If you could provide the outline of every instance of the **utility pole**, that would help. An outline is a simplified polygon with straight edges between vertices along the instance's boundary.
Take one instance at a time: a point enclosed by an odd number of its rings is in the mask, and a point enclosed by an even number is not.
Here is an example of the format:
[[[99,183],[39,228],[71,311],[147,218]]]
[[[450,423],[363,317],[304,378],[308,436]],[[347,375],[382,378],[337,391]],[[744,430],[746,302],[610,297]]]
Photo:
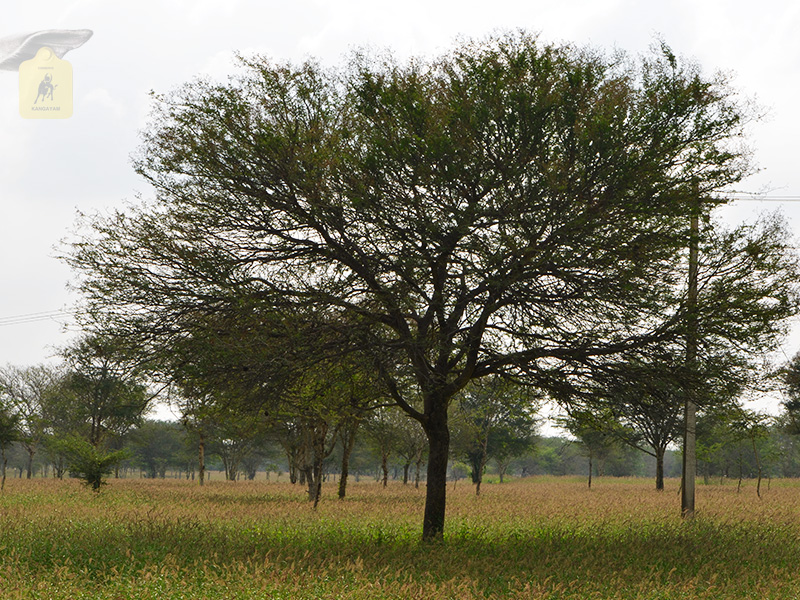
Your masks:
[[[682,499],[681,510],[683,518],[691,520],[695,515],[696,444],[696,420],[695,383],[697,348],[697,293],[699,238],[699,216],[700,210],[699,183],[695,180],[692,189],[690,225],[686,339],[686,361],[687,379],[684,383],[685,402],[682,483]]]

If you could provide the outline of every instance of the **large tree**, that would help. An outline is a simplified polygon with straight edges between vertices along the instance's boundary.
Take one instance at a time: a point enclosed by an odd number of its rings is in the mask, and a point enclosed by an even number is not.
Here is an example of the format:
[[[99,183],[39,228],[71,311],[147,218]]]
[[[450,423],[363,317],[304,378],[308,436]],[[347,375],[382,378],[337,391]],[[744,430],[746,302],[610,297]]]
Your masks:
[[[169,349],[202,314],[258,306],[281,311],[321,311],[342,316],[341,337],[370,349],[388,394],[425,429],[429,447],[423,538],[434,539],[443,535],[449,442],[448,407],[457,392],[474,379],[498,373],[550,384],[549,372],[571,364],[582,364],[668,336],[681,317],[671,297],[676,253],[685,246],[687,197],[695,180],[704,194],[738,181],[747,170],[745,155],[732,143],[742,131],[743,114],[723,78],[705,79],[696,66],[680,63],[666,47],[637,62],[587,49],[545,44],[523,32],[463,44],[436,59],[402,62],[358,56],[338,71],[309,62],[294,67],[258,57],[244,61],[244,73],[223,85],[197,80],[170,95],[159,96],[135,168],[156,188],[156,201],[89,221],[93,231],[75,242],[67,260],[84,275],[79,283],[96,326],[111,325],[156,349]]]

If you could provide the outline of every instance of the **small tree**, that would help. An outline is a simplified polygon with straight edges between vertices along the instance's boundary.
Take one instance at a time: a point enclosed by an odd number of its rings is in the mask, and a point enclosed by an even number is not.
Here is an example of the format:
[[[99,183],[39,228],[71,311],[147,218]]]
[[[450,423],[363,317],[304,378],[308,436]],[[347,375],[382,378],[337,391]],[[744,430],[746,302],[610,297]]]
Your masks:
[[[61,375],[57,368],[43,365],[23,368],[10,366],[0,369],[0,398],[17,422],[18,435],[17,439],[27,453],[26,476],[32,478],[34,457],[46,438],[50,424],[48,417],[48,409],[56,395],[54,393],[59,386]]]
[[[581,445],[583,453],[588,458],[588,487],[591,488],[592,484],[593,468],[598,460],[602,462],[611,453],[615,446],[621,443],[617,431],[621,427],[609,413],[601,414],[585,410],[572,410],[566,417],[559,420],[560,425],[575,437]],[[602,469],[599,465],[598,470],[602,476]]]
[[[397,420],[397,426],[401,433],[396,449],[396,453],[403,459],[403,484],[409,483],[409,471],[412,464],[415,468],[414,479],[415,487],[419,488],[421,466],[425,458],[425,453],[427,446],[424,432],[417,422],[407,417],[405,417]]]
[[[380,459],[382,478],[382,484],[385,488],[388,484],[388,465],[390,457],[394,454],[401,443],[404,433],[398,424],[400,420],[407,418],[400,413],[387,409],[379,409],[371,413],[363,426],[370,444]]]
[[[147,390],[136,361],[130,359],[118,340],[108,335],[89,335],[79,340],[63,351],[69,369],[60,382],[58,393],[50,407],[50,412],[68,415],[73,426],[95,447],[101,447],[109,436],[122,436],[132,427],[140,423],[143,415],[149,407],[155,396]]]
[[[644,361],[632,360],[616,367],[607,369],[599,378],[606,393],[603,404],[608,416],[604,421],[604,433],[615,437],[622,442],[653,457],[656,462],[656,490],[664,490],[664,458],[669,444],[679,439],[683,431],[683,389],[682,381],[687,375],[680,364],[676,364],[668,352],[648,356]]]
[[[462,393],[454,422],[454,449],[466,458],[471,467],[471,478],[476,487],[476,495],[480,495],[485,467],[489,460],[496,457],[506,460],[515,455],[520,455],[532,447],[535,424],[534,410],[538,403],[531,390],[499,377],[491,377],[473,383]]]
[[[189,439],[195,446],[197,458],[199,486],[204,486],[206,478],[206,462],[207,446],[210,442],[214,425],[218,417],[215,413],[214,399],[212,393],[188,382],[184,381],[175,387],[175,393],[169,393],[170,403],[178,407],[181,414],[181,423],[190,435]]]
[[[104,476],[113,472],[115,466],[130,456],[126,450],[119,450],[107,452],[93,445],[86,439],[76,436],[64,439],[63,443],[68,457],[70,473],[74,476],[80,478],[84,483],[95,491],[99,491],[100,486],[105,485]]]
[[[746,441],[752,448],[757,470],[757,496],[761,499],[761,485],[763,473],[762,459],[758,447],[758,442],[767,438],[769,432],[768,427],[772,417],[752,411],[737,406],[729,415],[729,426],[735,440],[740,441]],[[740,458],[739,488],[741,485],[742,471]]]
[[[1,492],[4,488],[6,478],[7,456],[6,452],[10,445],[19,439],[20,434],[19,427],[19,420],[17,415],[11,413],[9,409],[0,402],[0,469],[1,473],[0,488]]]

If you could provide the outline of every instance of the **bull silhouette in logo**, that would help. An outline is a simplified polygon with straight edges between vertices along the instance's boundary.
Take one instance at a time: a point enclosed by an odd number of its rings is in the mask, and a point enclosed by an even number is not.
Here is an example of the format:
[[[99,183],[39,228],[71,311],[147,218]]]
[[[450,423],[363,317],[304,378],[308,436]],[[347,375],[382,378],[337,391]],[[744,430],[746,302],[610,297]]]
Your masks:
[[[42,97],[43,101],[48,99],[53,100],[53,94],[55,86],[52,83],[52,75],[48,73],[44,75],[44,79],[39,83],[38,89],[38,93],[34,104],[38,103],[39,97]]]

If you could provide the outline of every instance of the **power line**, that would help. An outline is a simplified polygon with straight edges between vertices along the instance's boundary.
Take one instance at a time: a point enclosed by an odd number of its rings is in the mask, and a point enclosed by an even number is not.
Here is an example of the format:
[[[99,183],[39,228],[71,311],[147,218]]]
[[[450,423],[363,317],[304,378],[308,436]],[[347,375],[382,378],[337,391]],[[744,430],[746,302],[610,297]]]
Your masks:
[[[58,319],[69,318],[73,316],[72,313],[61,310],[55,310],[53,311],[48,311],[3,317],[0,317],[0,327],[6,326],[33,323],[47,321],[53,321],[58,322]]]
[[[736,201],[778,202],[800,202],[800,195],[771,195],[743,192],[720,192],[714,195],[719,199],[728,199]]]

